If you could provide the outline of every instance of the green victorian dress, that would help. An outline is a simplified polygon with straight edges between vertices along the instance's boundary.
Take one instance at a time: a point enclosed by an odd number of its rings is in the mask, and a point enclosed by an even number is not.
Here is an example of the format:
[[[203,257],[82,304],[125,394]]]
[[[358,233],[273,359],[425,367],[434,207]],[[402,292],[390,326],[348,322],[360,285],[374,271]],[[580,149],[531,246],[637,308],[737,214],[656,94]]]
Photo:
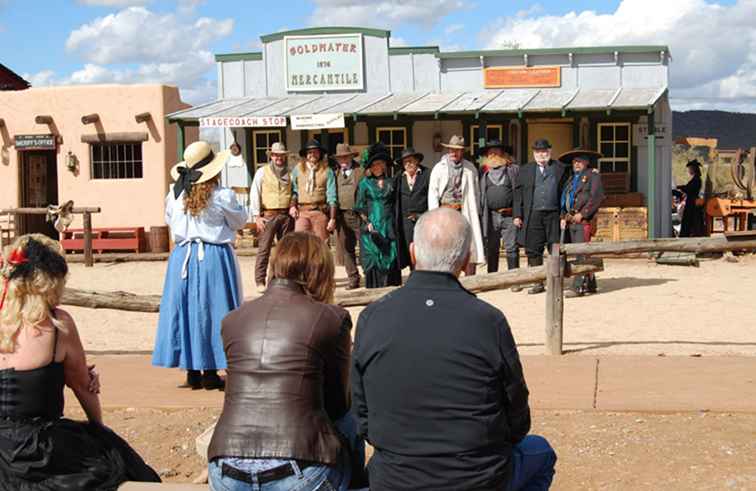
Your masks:
[[[366,288],[376,288],[401,285],[401,272],[398,264],[397,241],[393,223],[396,187],[394,181],[388,177],[377,178],[373,176],[367,176],[360,181],[357,192],[357,198],[353,209],[368,220],[361,226],[360,245],[360,256],[366,280]],[[367,223],[373,224],[373,232],[368,232]],[[383,188],[378,185],[379,179],[383,179]]]

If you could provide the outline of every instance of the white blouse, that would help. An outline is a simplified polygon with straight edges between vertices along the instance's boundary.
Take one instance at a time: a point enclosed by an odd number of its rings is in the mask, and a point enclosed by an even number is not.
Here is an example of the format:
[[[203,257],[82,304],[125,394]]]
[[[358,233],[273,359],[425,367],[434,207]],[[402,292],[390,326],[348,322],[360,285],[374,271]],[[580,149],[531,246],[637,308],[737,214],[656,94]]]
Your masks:
[[[165,221],[170,227],[174,242],[180,244],[189,241],[200,240],[206,243],[219,244],[234,243],[237,231],[245,226],[247,219],[247,213],[237,200],[235,192],[228,188],[216,188],[213,192],[207,208],[197,217],[184,212],[183,193],[176,199],[172,190],[166,195]]]

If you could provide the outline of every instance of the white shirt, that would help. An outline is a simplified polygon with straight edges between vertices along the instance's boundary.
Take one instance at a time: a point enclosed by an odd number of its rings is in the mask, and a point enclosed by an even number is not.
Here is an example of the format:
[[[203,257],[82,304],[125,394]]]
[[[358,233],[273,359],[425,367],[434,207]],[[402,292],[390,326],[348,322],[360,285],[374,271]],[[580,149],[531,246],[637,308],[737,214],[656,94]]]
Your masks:
[[[187,240],[194,240],[198,239],[206,243],[219,244],[234,243],[236,236],[236,231],[244,227],[247,220],[247,213],[238,202],[234,191],[228,188],[216,188],[212,194],[207,208],[197,217],[185,213],[183,201],[184,197],[183,192],[176,200],[172,189],[167,195],[165,201],[166,206],[165,221],[170,226],[173,239],[178,245]]]

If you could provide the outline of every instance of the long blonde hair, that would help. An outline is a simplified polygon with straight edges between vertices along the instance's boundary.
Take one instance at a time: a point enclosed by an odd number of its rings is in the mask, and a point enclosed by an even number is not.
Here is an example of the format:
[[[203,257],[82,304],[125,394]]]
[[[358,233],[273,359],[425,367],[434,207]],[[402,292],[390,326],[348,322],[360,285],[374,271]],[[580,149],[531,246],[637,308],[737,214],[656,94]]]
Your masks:
[[[189,192],[184,194],[184,207],[185,211],[195,217],[199,217],[207,207],[213,192],[218,185],[219,180],[219,176],[215,176],[215,177],[205,182],[197,184],[194,184]]]
[[[17,334],[22,327],[37,327],[49,319],[55,328],[62,328],[62,324],[53,317],[51,312],[59,305],[64,291],[68,272],[62,248],[58,242],[40,234],[30,234],[19,237],[4,250],[0,268],[0,295],[3,295],[3,303],[0,312],[0,352],[8,353],[15,351]],[[49,263],[41,265],[37,263],[38,256],[27,258],[27,252],[30,247],[30,241],[35,242],[31,248],[44,254],[43,260],[52,262],[52,268]],[[29,268],[27,274],[16,274],[19,267]],[[24,261],[19,263],[19,257]]]
[[[285,235],[278,244],[271,266],[273,278],[285,279],[294,281],[303,287],[307,295],[319,302],[332,303],[335,289],[334,266],[333,256],[323,240],[309,233],[301,232],[296,232]]]

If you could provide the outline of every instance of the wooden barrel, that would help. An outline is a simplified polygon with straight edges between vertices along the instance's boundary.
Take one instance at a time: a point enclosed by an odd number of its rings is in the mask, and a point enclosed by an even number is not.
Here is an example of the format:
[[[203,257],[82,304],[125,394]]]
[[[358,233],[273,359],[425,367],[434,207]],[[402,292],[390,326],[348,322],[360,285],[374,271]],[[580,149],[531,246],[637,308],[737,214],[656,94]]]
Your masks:
[[[169,252],[169,226],[152,226],[147,235],[149,252],[156,253]]]

